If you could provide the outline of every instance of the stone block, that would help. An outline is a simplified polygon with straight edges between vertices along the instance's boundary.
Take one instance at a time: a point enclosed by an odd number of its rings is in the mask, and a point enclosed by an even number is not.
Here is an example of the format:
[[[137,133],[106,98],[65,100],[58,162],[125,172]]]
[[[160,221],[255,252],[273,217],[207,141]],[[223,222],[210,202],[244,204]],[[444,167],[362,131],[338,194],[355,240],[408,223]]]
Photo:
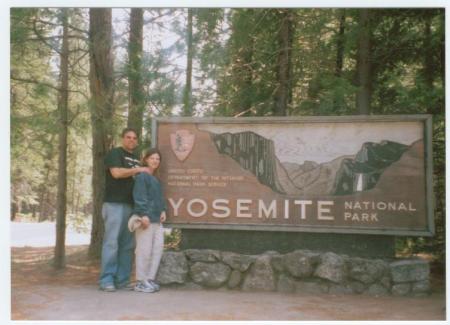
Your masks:
[[[328,280],[335,283],[342,283],[346,279],[347,275],[347,268],[345,260],[343,257],[334,253],[328,252],[320,256],[320,262],[315,271],[314,276],[324,279]]]
[[[216,250],[206,249],[188,249],[184,251],[186,256],[190,261],[195,262],[215,262],[220,260],[220,252]]]
[[[411,284],[409,283],[400,283],[392,286],[391,291],[392,295],[397,296],[404,296],[408,295],[411,291]]]
[[[183,252],[174,252],[168,251],[170,252],[164,252],[162,257],[156,278],[156,281],[162,284],[183,283],[186,281],[188,272],[189,270],[187,260]]]
[[[277,291],[282,292],[294,292],[296,288],[296,282],[293,278],[286,274],[281,274],[278,279],[277,286]]]
[[[243,255],[231,252],[222,252],[221,254],[221,258],[222,262],[228,265],[233,269],[238,271],[243,272],[247,271],[250,266],[255,260],[256,258],[253,256],[247,255]]]
[[[284,262],[283,263],[284,255],[278,254],[276,255],[272,255],[271,262],[273,269],[277,272],[281,273],[285,271]]]
[[[424,280],[426,281],[421,281],[413,283],[412,282],[411,289],[411,290],[413,294],[420,293],[430,293],[431,289],[431,288],[429,280]]]
[[[349,269],[349,277],[353,279],[361,282],[365,284],[369,284],[373,283],[377,281],[384,276],[389,273],[389,265],[387,262],[380,260],[372,260],[360,258],[350,258],[348,263]]]
[[[394,283],[402,283],[411,282],[424,281],[429,279],[430,269],[429,264],[427,261],[419,259],[412,259],[408,260],[404,260],[392,262],[390,265],[391,276]]]
[[[239,287],[240,283],[241,283],[242,277],[241,272],[240,272],[236,270],[232,270],[227,284],[228,288],[233,289]]]
[[[190,276],[193,281],[198,284],[207,287],[220,287],[228,281],[229,276],[231,272],[231,268],[223,263],[215,263],[195,262],[191,267],[189,273]]]
[[[390,275],[386,276],[385,276],[381,278],[378,282],[386,288],[389,289],[391,288],[391,280]]]
[[[360,294],[364,292],[367,286],[362,283],[357,281],[351,281],[349,284],[351,287],[354,293]]]
[[[291,253],[285,254],[282,259],[282,262],[285,270],[287,270],[292,276],[301,278],[302,277],[310,277],[313,273],[317,264],[319,263],[320,259],[320,255],[307,250],[298,250]]]
[[[274,291],[276,287],[275,284],[275,276],[274,271],[271,265],[271,255],[262,255],[257,257],[256,261],[251,265],[249,270],[243,281],[242,288],[245,291]]]
[[[389,290],[380,284],[375,283],[375,284],[370,285],[364,292],[365,294],[373,296],[384,296],[389,295]]]

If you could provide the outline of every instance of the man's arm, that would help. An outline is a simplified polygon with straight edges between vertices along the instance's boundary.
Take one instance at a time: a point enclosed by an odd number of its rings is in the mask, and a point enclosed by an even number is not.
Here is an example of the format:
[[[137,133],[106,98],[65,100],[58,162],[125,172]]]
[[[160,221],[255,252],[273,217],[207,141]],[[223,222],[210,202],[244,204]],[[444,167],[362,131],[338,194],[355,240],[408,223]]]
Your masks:
[[[105,162],[105,166],[110,172],[113,178],[118,179],[131,177],[135,175],[140,172],[146,172],[145,167],[131,168],[125,168],[123,161],[123,155],[119,149],[120,148],[113,148],[106,156],[104,162]]]
[[[149,169],[146,167],[127,168],[113,167],[109,169],[113,178],[119,179],[120,178],[127,178],[135,175],[141,172],[145,172],[149,173]]]

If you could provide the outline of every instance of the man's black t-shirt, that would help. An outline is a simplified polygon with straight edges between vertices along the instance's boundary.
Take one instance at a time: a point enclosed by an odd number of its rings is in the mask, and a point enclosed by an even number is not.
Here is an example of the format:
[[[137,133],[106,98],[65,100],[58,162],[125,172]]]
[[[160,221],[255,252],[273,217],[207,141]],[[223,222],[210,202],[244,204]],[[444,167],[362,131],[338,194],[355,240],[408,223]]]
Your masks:
[[[113,178],[109,169],[114,167],[123,168],[134,168],[139,166],[139,161],[137,156],[128,152],[121,147],[117,147],[112,149],[105,158],[106,177],[105,182],[105,193],[104,202],[126,203],[133,204],[133,196],[132,196],[134,181],[133,177],[123,178]]]

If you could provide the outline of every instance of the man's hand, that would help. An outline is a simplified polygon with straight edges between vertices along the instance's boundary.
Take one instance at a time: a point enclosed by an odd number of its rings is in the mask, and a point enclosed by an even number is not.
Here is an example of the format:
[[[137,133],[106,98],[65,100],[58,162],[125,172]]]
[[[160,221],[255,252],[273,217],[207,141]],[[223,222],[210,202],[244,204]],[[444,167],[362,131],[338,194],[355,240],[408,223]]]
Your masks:
[[[148,173],[148,174],[152,175],[154,170],[152,168],[148,167],[139,167],[136,169],[139,169],[139,172]]]
[[[160,222],[162,223],[166,221],[166,213],[167,212],[163,211],[160,216]]]
[[[143,229],[147,229],[150,225],[150,218],[149,220],[148,216],[143,216],[142,219],[142,223],[141,221],[142,227]]]

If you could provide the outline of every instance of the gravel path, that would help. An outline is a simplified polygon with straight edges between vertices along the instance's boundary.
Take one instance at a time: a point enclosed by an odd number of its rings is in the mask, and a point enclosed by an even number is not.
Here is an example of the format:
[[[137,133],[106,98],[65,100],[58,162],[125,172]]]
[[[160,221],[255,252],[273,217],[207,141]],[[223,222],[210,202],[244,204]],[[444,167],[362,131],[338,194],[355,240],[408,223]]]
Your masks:
[[[157,293],[150,294],[127,291],[118,291],[114,293],[101,292],[93,285],[60,286],[38,285],[33,287],[14,290],[13,294],[14,310],[13,320],[281,320],[414,320],[445,320],[444,301],[442,294],[423,298],[378,297],[343,295],[312,295],[269,293],[256,293],[229,291],[164,289]]]

